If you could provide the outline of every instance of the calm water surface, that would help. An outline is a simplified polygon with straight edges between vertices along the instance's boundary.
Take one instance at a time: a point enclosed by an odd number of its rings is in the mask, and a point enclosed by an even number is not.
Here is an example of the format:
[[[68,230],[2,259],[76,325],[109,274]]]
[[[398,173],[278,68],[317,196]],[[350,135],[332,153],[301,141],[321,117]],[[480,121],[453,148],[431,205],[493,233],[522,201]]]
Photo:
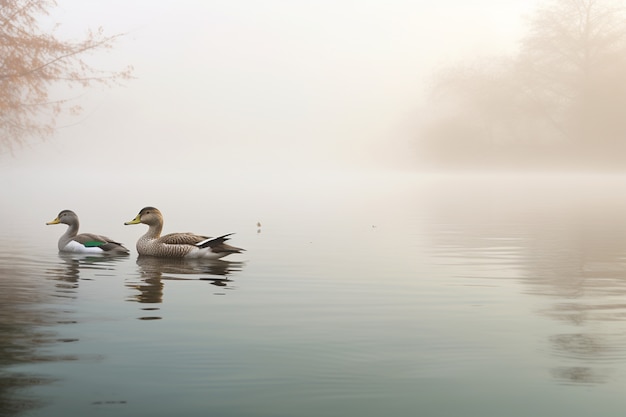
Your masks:
[[[23,211],[21,199],[32,205],[24,190],[4,205],[0,246],[0,415],[42,417],[75,415],[114,416],[474,416],[623,415],[626,402],[626,246],[626,177],[527,178],[384,176],[274,185],[249,193],[207,196],[203,210],[183,200],[146,201],[146,195],[125,198],[108,210],[72,206],[60,198]],[[248,252],[211,264],[138,258],[135,251],[127,258],[60,256],[55,243],[66,226],[45,226],[62,208],[76,209],[82,221],[82,230],[111,235],[132,247],[145,226],[121,226],[148,203],[161,207],[166,219],[165,231],[237,232],[232,242]],[[240,203],[236,209],[220,203],[222,197]],[[217,216],[204,219],[205,210]],[[175,189],[182,196],[191,189]]]

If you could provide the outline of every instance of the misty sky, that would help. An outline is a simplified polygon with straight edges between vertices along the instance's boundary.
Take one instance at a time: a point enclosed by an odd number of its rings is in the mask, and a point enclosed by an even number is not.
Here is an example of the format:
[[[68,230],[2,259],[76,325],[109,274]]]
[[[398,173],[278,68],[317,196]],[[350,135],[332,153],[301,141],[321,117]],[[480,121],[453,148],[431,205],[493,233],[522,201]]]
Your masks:
[[[107,34],[128,32],[109,52],[99,52],[89,59],[98,67],[114,69],[134,65],[136,79],[125,82],[125,87],[59,93],[75,98],[85,109],[81,117],[60,122],[71,126],[60,129],[57,135],[44,144],[36,143],[24,150],[18,150],[14,158],[2,154],[2,165],[20,167],[34,165],[59,169],[72,166],[112,165],[140,170],[146,163],[193,169],[210,164],[236,171],[305,168],[327,169],[410,166],[414,120],[429,107],[422,101],[431,75],[438,68],[473,57],[512,51],[523,29],[524,18],[538,2],[522,0],[442,1],[391,0],[241,1],[97,1],[61,0],[49,21],[61,23],[60,35],[78,38],[87,29],[102,26]]]

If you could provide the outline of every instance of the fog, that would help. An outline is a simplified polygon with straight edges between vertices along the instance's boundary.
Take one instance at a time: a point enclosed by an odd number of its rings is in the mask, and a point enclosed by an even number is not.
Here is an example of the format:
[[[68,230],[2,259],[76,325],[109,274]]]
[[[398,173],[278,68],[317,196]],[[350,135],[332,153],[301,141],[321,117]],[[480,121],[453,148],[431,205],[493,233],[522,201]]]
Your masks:
[[[145,173],[156,171],[223,169],[231,175],[253,175],[271,172],[281,174],[305,170],[323,171],[413,169],[416,165],[416,122],[428,108],[427,93],[434,72],[457,61],[516,50],[524,25],[524,17],[536,2],[491,0],[469,2],[448,0],[437,2],[396,0],[288,2],[282,1],[132,1],[87,2],[62,0],[49,18],[49,24],[60,23],[59,33],[68,38],[80,38],[87,29],[102,26],[107,34],[126,33],[111,50],[91,56],[88,61],[103,69],[119,69],[132,64],[135,78],[124,82],[122,87],[91,89],[85,92],[57,90],[58,97],[70,98],[85,109],[79,117],[59,119],[59,131],[44,143],[34,140],[11,156],[1,155],[1,164],[6,168],[51,175],[68,172],[107,176],[104,172]]]

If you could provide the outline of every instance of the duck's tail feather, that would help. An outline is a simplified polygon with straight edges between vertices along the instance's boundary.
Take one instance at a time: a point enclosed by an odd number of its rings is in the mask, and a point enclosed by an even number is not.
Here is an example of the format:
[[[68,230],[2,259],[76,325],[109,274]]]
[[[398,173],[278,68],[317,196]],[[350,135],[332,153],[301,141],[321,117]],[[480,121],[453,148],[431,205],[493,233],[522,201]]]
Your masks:
[[[239,253],[245,250],[240,248],[238,248],[224,243],[231,238],[229,237],[235,233],[230,233],[218,237],[212,238],[208,238],[202,241],[197,243],[195,246],[201,249],[206,248],[211,248],[215,252],[220,252]]]

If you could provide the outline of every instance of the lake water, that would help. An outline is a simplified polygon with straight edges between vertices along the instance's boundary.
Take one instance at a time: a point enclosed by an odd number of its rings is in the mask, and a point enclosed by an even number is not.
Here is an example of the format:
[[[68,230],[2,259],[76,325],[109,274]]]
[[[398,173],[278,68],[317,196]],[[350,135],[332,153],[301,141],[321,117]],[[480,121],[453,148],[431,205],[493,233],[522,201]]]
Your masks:
[[[238,187],[168,182],[136,191],[131,184],[86,183],[55,188],[51,178],[32,179],[11,193],[1,207],[0,264],[0,416],[261,416],[266,417],[373,416],[622,416],[626,405],[626,201],[626,176],[446,176],[374,174],[251,180]],[[248,251],[211,264],[137,258],[134,243],[146,226],[122,226],[147,204],[160,208],[165,217],[165,232],[184,231],[211,234],[236,232],[231,243]],[[129,257],[115,258],[59,256],[55,243],[66,227],[44,225],[64,208],[76,210],[83,230],[110,235],[133,249]]]

